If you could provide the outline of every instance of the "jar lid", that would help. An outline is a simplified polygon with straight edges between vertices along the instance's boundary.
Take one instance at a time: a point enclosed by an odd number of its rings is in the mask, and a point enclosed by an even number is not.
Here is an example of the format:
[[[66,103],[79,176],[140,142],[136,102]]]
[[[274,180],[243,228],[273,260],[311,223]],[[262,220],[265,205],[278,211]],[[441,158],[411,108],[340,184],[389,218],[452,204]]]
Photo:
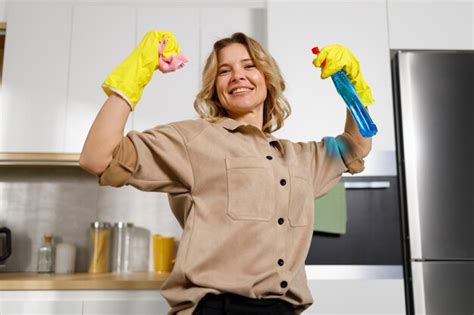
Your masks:
[[[123,228],[130,228],[134,226],[134,224],[129,222],[123,222],[119,221],[121,222],[116,222],[114,225],[114,227]]]
[[[53,234],[51,233],[45,233],[43,236],[43,237],[46,243],[47,242],[51,242],[53,239]]]
[[[92,222],[91,225],[92,228],[110,228],[111,226],[111,224],[107,222],[94,221],[96,222]]]

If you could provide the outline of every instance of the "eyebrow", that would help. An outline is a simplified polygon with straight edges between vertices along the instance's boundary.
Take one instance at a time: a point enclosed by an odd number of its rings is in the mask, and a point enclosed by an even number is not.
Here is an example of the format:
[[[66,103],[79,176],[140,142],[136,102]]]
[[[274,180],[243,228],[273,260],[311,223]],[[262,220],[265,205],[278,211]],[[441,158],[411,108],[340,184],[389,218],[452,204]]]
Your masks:
[[[250,58],[248,58],[240,60],[241,64],[242,62],[246,62],[250,61],[252,62],[254,61]],[[218,68],[220,68],[226,66],[230,66],[229,64],[225,63],[218,66]]]

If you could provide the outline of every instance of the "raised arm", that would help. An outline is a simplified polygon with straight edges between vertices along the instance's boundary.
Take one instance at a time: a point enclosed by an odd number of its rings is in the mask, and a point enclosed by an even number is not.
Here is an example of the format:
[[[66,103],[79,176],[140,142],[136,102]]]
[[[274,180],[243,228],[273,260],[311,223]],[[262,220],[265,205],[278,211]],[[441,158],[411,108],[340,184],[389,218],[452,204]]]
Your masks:
[[[108,166],[112,160],[115,147],[119,144],[124,134],[124,128],[131,110],[133,110],[141,97],[144,88],[151,79],[154,72],[157,68],[164,73],[171,72],[182,67],[187,60],[180,52],[179,46],[175,37],[172,33],[163,31],[149,31],[132,53],[107,77],[102,86],[105,92],[109,96],[99,112],[89,132],[80,157],[80,166],[87,171],[94,174],[101,174]]]
[[[87,137],[82,150],[79,163],[82,168],[93,174],[99,174],[103,172],[111,162],[113,152],[115,148],[121,140],[124,134],[124,128],[131,111],[127,102],[121,97],[113,92],[108,98],[100,110],[93,123]]]

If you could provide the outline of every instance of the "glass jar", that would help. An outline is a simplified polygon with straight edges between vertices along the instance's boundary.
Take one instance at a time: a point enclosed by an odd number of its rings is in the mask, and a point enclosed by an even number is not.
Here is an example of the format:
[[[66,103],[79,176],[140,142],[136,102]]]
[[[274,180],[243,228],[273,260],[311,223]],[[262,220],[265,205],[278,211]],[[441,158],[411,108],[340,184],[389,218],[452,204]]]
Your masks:
[[[111,227],[110,223],[104,222],[93,222],[90,227],[89,236],[89,273],[105,273],[109,272],[109,251],[110,241]]]
[[[38,252],[37,271],[39,273],[52,273],[54,270],[54,253],[53,236],[50,232],[43,235],[44,240],[43,243],[40,247]]]
[[[130,260],[129,264],[131,271],[136,272],[145,272],[149,271],[149,261],[150,243],[151,235],[150,231],[144,228],[140,227],[135,227],[133,234],[132,244],[130,250],[132,254],[130,256]]]
[[[122,222],[118,222],[114,224],[112,232],[112,272],[123,273],[132,271],[131,268],[131,246],[134,235],[134,227],[133,223]]]

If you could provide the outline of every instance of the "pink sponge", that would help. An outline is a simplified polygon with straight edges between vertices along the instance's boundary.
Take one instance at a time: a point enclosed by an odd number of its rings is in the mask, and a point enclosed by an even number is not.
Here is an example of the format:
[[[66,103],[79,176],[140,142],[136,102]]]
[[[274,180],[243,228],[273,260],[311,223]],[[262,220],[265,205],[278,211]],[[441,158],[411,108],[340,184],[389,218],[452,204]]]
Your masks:
[[[164,58],[162,54],[164,46],[166,43],[166,39],[162,39],[160,46],[159,55],[159,62],[158,69],[163,73],[173,72],[174,71],[183,67],[186,62],[188,62],[188,60],[182,53],[178,54]]]

